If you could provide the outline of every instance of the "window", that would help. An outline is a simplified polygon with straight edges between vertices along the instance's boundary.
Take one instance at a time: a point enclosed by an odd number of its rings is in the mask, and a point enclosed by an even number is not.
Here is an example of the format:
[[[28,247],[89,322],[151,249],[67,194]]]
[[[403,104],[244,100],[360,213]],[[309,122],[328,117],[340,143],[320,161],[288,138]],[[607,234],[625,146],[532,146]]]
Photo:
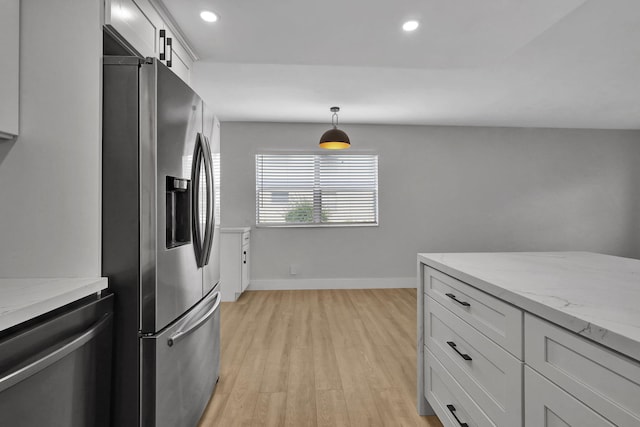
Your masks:
[[[378,225],[378,155],[342,154],[257,154],[256,159],[256,220],[258,225],[287,226]]]

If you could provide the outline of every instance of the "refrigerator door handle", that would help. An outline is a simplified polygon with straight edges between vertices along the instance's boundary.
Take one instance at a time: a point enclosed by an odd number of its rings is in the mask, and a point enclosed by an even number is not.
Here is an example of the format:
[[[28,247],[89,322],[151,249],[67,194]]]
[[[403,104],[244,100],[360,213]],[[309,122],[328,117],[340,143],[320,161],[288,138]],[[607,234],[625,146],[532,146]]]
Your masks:
[[[112,314],[107,314],[100,320],[95,323],[88,329],[72,338],[65,344],[48,352],[47,354],[24,366],[11,372],[0,379],[0,393],[21,381],[41,371],[82,346],[96,336],[109,324]]]
[[[195,322],[193,324],[189,325],[187,329],[178,331],[174,334],[169,337],[167,341],[167,345],[171,347],[172,346],[187,335],[193,332],[203,325],[214,315],[216,311],[219,307],[221,300],[221,292],[214,292],[214,294],[216,301],[212,308],[208,311],[199,319]]]
[[[203,247],[202,266],[207,265],[209,261],[213,240],[213,236],[215,223],[213,209],[214,211],[213,176],[213,168],[212,155],[208,138],[203,135],[203,146],[205,165],[205,171],[207,186],[207,199],[206,222],[205,234],[204,238]]]
[[[191,214],[192,218],[192,225],[193,243],[197,266],[201,268],[204,264],[203,262],[204,248],[204,243],[201,237],[199,212],[200,206],[200,176],[202,157],[204,153],[203,142],[203,135],[198,132],[196,139],[192,163],[192,210]]]

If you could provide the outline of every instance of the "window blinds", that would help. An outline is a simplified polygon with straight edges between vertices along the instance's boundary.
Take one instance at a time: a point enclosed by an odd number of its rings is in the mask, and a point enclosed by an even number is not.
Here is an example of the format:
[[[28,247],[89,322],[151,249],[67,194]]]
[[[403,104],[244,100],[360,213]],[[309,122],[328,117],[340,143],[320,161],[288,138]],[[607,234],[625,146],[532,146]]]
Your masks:
[[[258,225],[297,226],[306,225],[376,225],[378,221],[378,155],[334,154],[257,154],[256,159],[256,213]]]

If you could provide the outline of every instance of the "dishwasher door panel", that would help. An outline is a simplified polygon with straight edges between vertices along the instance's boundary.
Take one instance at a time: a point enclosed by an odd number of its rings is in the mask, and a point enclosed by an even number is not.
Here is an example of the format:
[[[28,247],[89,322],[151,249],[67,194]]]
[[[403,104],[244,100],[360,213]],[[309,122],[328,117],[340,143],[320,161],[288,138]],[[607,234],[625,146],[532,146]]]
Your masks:
[[[3,424],[19,427],[51,426],[78,427],[90,426],[105,427],[109,425],[112,308],[112,296],[78,307],[7,337],[0,342],[0,418]]]

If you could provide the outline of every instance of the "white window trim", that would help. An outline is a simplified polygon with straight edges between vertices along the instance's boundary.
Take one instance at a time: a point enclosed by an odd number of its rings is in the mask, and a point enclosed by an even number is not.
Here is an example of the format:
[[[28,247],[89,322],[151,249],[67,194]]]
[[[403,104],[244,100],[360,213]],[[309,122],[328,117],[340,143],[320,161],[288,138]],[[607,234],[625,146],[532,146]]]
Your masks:
[[[329,153],[325,150],[263,150],[255,152],[254,159],[255,172],[254,179],[256,186],[256,196],[254,197],[255,209],[255,228],[283,228],[287,229],[296,228],[340,228],[349,227],[353,228],[364,227],[380,227],[379,201],[379,153],[369,150],[354,150],[352,149],[348,152],[331,152]],[[258,223],[258,202],[257,193],[258,189],[257,182],[257,161],[258,157],[263,155],[320,155],[325,156],[338,155],[343,156],[356,155],[365,155],[376,156],[376,193],[375,214],[376,222],[367,223],[362,222],[346,223],[348,222],[338,223]]]

